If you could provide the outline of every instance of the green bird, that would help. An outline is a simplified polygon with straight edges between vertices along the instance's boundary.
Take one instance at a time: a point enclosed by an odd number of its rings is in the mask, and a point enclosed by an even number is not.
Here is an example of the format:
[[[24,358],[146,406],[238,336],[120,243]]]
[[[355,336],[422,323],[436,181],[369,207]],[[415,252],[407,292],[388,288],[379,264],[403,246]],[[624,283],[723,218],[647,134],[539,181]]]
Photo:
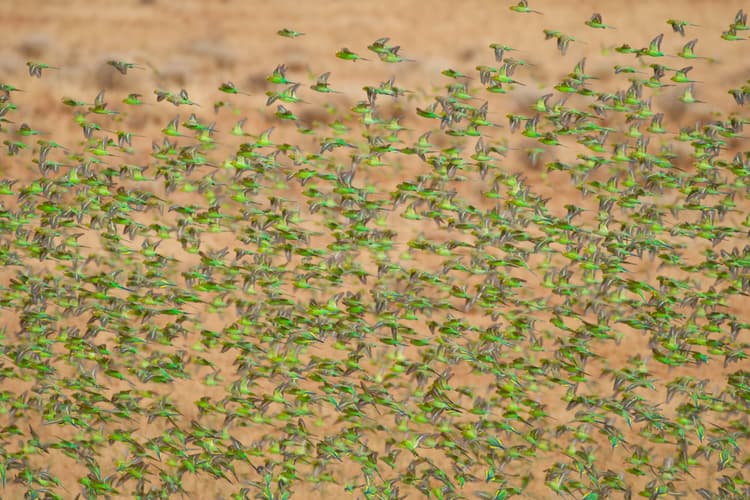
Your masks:
[[[624,44],[620,46],[615,48],[615,51],[622,54],[636,54],[640,51],[637,49],[632,48],[629,44]]]
[[[557,39],[557,47],[563,56],[566,54],[569,43],[576,40],[574,37],[565,34],[557,30],[544,29],[543,32],[545,36],[545,40],[549,40],[553,38]]]
[[[568,46],[571,41],[576,41],[576,39],[570,36],[562,34],[564,35],[559,36],[557,40],[557,47],[563,56],[566,54]]]
[[[101,142],[97,145],[93,145],[88,148],[87,147],[87,151],[97,156],[117,156],[110,153],[107,149],[107,147],[115,144],[113,140],[105,138],[102,138]]]
[[[426,161],[426,155],[434,152],[431,148],[435,147],[429,142],[429,138],[432,132],[428,131],[423,134],[418,138],[417,142],[414,147],[414,151],[416,155],[420,157],[424,161]]]
[[[231,134],[237,136],[245,136],[249,135],[243,129],[243,127],[247,120],[247,118],[242,118],[234,125],[231,131]]]
[[[673,19],[669,19],[665,22],[672,27],[673,31],[680,34],[681,36],[685,36],[685,27],[689,26],[694,27],[698,27],[699,25],[692,24],[686,21]]]
[[[543,13],[539,11],[529,8],[527,0],[520,0],[517,4],[509,7],[511,11],[522,13],[534,13],[542,15]]]
[[[160,89],[155,89],[154,93],[157,97],[157,102],[166,101],[176,106],[185,105],[192,105],[199,106],[198,104],[190,100],[188,93],[185,89],[181,89],[181,91],[176,95],[172,92]]]
[[[465,74],[452,69],[446,69],[441,72],[441,74],[450,78],[456,79],[465,78],[470,78],[469,76]]]
[[[490,80],[494,82],[506,84],[515,84],[524,85],[524,84],[512,78],[512,73],[513,75],[515,69],[515,65],[507,63],[504,63],[498,70],[496,74],[491,76]]]
[[[116,280],[117,276],[122,273],[122,269],[108,274],[101,274],[88,278],[88,282],[95,285],[97,288],[105,291],[109,289],[114,288],[130,292],[134,292],[134,290],[121,285]]]
[[[586,58],[584,57],[578,62],[574,68],[573,72],[568,75],[569,78],[583,82],[587,80],[593,79],[597,79],[599,78],[586,74],[584,70],[585,68]]]
[[[291,29],[285,28],[278,30],[277,33],[280,36],[290,38],[295,38],[300,36],[305,35],[305,33],[299,32]]]
[[[273,71],[272,74],[266,77],[267,81],[274,84],[293,84],[296,83],[289,80],[285,77],[286,69],[286,65],[282,64],[276,67]]]
[[[601,14],[597,13],[593,13],[590,19],[584,22],[586,25],[597,29],[605,29],[609,28],[612,29],[616,29],[612,26],[603,23]]]
[[[731,29],[735,31],[745,31],[750,30],[750,26],[747,25],[747,16],[741,8],[735,16],[734,22],[730,26]]]
[[[659,34],[650,42],[648,47],[637,51],[637,56],[639,57],[643,56],[656,57],[662,57],[665,55],[661,50],[661,45],[663,38],[663,34]]]
[[[386,43],[390,40],[387,36],[376,40],[371,44],[367,46],[368,50],[372,51],[378,55],[384,54],[390,50],[390,47],[387,47]]]
[[[730,29],[726,31],[722,32],[721,38],[728,41],[740,41],[746,39],[737,35],[737,31],[734,27],[730,27]]]
[[[197,118],[195,114],[192,112],[187,121],[182,123],[182,125],[191,130],[202,132],[207,132],[211,133],[215,132],[215,124],[206,125],[201,123]]]
[[[702,58],[694,53],[694,48],[698,41],[698,39],[693,39],[685,44],[677,55],[679,57],[686,59],[695,59]]]
[[[179,114],[173,120],[168,123],[166,127],[161,130],[165,135],[172,137],[186,137],[178,131],[179,123]]]
[[[562,105],[562,103],[551,107],[549,104],[549,100],[553,95],[552,93],[548,93],[539,97],[535,103],[531,108],[535,110],[540,113],[549,113],[557,108],[557,107]],[[528,119],[527,117],[523,119]]]
[[[424,118],[433,119],[440,119],[442,116],[435,111],[437,107],[437,103],[432,103],[431,105],[424,109],[417,107],[416,109],[417,115]]]
[[[659,64],[650,64],[649,67],[651,67],[653,72],[653,78],[658,79],[659,79],[665,76],[666,72],[666,71],[670,71],[673,69]]]
[[[315,84],[310,86],[311,89],[317,92],[324,93],[341,93],[341,92],[334,90],[330,88],[328,83],[328,79],[330,75],[330,72],[327,72],[320,75],[317,80]]]
[[[299,83],[297,83],[288,87],[279,93],[267,92],[266,94],[268,98],[265,105],[269,105],[277,100],[281,100],[282,102],[291,103],[304,102],[300,98],[296,96],[296,91],[302,85]]]
[[[178,96],[174,96],[173,100],[169,101],[176,105],[181,105],[179,104],[188,105],[194,105],[198,106],[198,104],[190,100],[189,96],[187,91],[183,88],[179,92]]]
[[[531,138],[539,138],[543,136],[543,134],[537,131],[537,126],[539,119],[539,114],[534,117],[526,120],[525,128],[521,135]]]
[[[692,83],[690,83],[684,92],[682,96],[680,96],[679,100],[684,103],[688,104],[697,103],[702,103],[705,101],[701,101],[694,98],[693,93],[694,88]]]
[[[692,70],[693,66],[688,66],[675,71],[675,75],[671,77],[671,81],[678,83],[693,83],[697,81],[695,81],[688,78],[687,73]]]
[[[631,66],[615,65],[613,69],[615,74],[623,73],[630,74],[640,73],[637,69]]]
[[[115,68],[119,72],[124,75],[126,75],[128,70],[133,69],[144,69],[143,67],[136,64],[124,61],[114,60],[108,60],[107,64]]]
[[[34,77],[41,78],[43,69],[59,69],[58,67],[54,67],[43,63],[29,61],[25,64],[27,64],[30,76]]]
[[[42,132],[32,129],[28,124],[24,123],[23,123],[19,126],[18,133],[18,134],[24,137],[34,136],[36,135],[40,135],[43,133]]]
[[[733,88],[728,91],[729,94],[732,95],[738,105],[744,105],[746,97],[746,93],[741,89]]]
[[[132,136],[143,137],[132,133],[133,132],[121,131],[116,131],[118,147],[123,148],[126,146],[132,146]]]
[[[275,127],[271,127],[265,131],[260,134],[257,138],[255,146],[258,147],[269,147],[275,144],[270,140],[270,136],[273,131]]]
[[[0,91],[5,92],[3,93],[8,93],[16,91],[17,92],[23,92],[23,90],[16,87],[10,84],[2,83],[0,83]]]
[[[381,60],[382,61],[388,63],[413,62],[416,60],[404,58],[398,55],[398,51],[400,50],[400,46],[389,47],[385,52],[378,54]]]
[[[143,95],[136,93],[130,93],[122,102],[129,105],[140,105],[145,103],[141,100],[142,96]]]
[[[62,99],[62,103],[67,106],[74,107],[79,107],[84,106],[88,103],[71,98],[65,97]]]
[[[240,94],[248,96],[251,94],[238,90],[236,86],[230,81],[221,84],[218,89],[222,92],[230,94]]]
[[[335,54],[337,58],[344,60],[356,62],[358,60],[369,61],[369,59],[364,58],[349,50],[348,48],[344,47]]]
[[[320,155],[327,151],[331,151],[335,148],[342,147],[356,148],[353,144],[351,144],[342,138],[325,138],[321,140],[321,146]]]
[[[96,114],[109,115],[119,114],[117,111],[107,110],[107,104],[104,99],[105,90],[101,90],[95,98],[93,107],[90,107],[88,110]]]
[[[282,105],[278,105],[277,110],[275,114],[278,118],[285,120],[289,120],[294,121],[298,120],[298,117],[292,112],[287,109]]]
[[[155,89],[154,92],[155,93],[157,102],[160,102],[165,100],[171,97],[173,97],[173,93],[172,92],[161,89]]]
[[[513,51],[517,50],[509,46],[497,43],[492,43],[488,46],[493,49],[496,62],[502,62],[503,57],[505,52]]]
[[[215,101],[213,105],[214,112],[218,114],[219,110],[228,105],[230,104],[224,101]]]

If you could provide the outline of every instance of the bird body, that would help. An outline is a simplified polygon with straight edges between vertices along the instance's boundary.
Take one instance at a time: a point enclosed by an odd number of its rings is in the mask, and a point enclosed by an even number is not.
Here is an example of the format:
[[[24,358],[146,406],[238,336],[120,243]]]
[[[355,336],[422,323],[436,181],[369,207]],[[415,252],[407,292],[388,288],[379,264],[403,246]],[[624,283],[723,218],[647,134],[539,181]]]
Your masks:
[[[520,13],[535,13],[541,15],[542,12],[535,10],[531,9],[528,4],[528,0],[520,0],[517,4],[509,7],[512,11]]]

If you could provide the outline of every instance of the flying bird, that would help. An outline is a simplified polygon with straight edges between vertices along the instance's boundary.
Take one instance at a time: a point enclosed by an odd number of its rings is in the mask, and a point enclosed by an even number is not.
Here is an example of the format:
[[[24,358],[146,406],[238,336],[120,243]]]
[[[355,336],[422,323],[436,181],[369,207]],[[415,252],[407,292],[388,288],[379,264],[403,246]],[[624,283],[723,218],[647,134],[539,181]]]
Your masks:
[[[527,0],[521,0],[515,5],[510,6],[510,10],[521,13],[531,13],[542,14],[542,12],[529,8]]]
[[[128,73],[126,72],[131,69],[144,69],[143,67],[136,64],[123,61],[115,60],[108,60],[107,64],[115,68],[119,72],[124,75]]]
[[[295,38],[300,36],[305,35],[305,33],[299,32],[291,29],[285,28],[278,30],[277,33],[280,36],[290,38]]]

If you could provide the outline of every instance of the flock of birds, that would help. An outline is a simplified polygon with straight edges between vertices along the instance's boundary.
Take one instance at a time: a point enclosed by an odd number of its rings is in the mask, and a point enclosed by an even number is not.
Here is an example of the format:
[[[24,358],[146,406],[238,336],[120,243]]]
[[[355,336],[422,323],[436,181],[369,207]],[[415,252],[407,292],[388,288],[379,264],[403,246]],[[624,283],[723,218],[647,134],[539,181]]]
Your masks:
[[[750,386],[748,316],[736,307],[750,295],[750,247],[747,243],[750,151],[742,151],[744,118],[740,108],[750,96],[750,82],[729,90],[738,112],[690,125],[671,123],[658,108],[665,86],[680,86],[678,107],[698,104],[693,76],[705,58],[696,52],[697,38],[686,43],[678,54],[664,54],[661,33],[645,47],[617,46],[615,52],[633,56],[632,66],[615,65],[611,73],[624,84],[616,91],[599,90],[583,59],[525,112],[508,113],[502,125],[490,107],[496,98],[512,100],[530,62],[515,58],[515,48],[493,42],[489,62],[470,75],[446,68],[448,82],[432,101],[412,104],[415,93],[391,80],[364,86],[362,98],[324,124],[309,124],[299,117],[307,95],[339,93],[326,71],[308,85],[294,81],[282,63],[267,76],[266,104],[275,126],[254,135],[243,118],[224,133],[185,89],[129,94],[115,105],[104,89],[91,100],[62,97],[80,131],[80,143],[58,144],[53,131],[35,130],[16,100],[24,84],[0,83],[0,131],[6,148],[0,190],[0,306],[4,320],[1,361],[0,483],[36,498],[104,497],[123,493],[149,499],[191,494],[182,483],[190,474],[221,480],[234,498],[282,499],[325,486],[368,498],[400,498],[409,491],[436,498],[509,498],[541,491],[591,500],[610,496],[748,498]],[[509,160],[519,150],[551,176],[568,181],[581,197],[558,214]],[[138,114],[145,104],[190,110],[168,121],[148,152],[137,149],[138,131],[124,130],[124,116]],[[387,37],[369,44],[367,58],[343,47],[334,57],[360,64],[410,62]],[[214,115],[250,93],[224,81]],[[744,39],[747,15],[741,10],[720,37],[729,43]],[[549,28],[541,34],[564,55],[577,38]],[[29,77],[54,78],[55,66],[29,61]],[[192,408],[180,407],[169,391],[189,383]],[[143,65],[114,60],[107,63],[125,77]],[[674,34],[684,36],[697,25],[669,18]],[[393,189],[366,181],[376,171],[393,180]],[[594,13],[584,24],[593,29],[615,29]],[[510,7],[516,13],[541,15],[524,1]],[[607,357],[621,343],[632,348],[618,361]],[[66,476],[52,470],[52,457],[74,471]],[[659,271],[647,276],[635,268],[650,261]],[[668,56],[686,61],[674,69],[659,62]],[[292,39],[305,34],[285,28],[277,34]],[[406,118],[425,132],[412,136]],[[239,143],[226,155],[230,135]],[[479,184],[482,196],[466,195]]]

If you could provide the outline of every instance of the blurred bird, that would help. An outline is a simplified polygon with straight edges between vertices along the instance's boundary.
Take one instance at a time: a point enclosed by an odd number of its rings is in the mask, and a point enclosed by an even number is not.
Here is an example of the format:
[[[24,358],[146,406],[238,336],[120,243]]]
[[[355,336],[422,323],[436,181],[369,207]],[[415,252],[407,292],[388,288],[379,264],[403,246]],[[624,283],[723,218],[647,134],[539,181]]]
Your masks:
[[[122,102],[129,105],[140,105],[144,103],[141,99],[143,95],[136,93],[130,93]]]
[[[28,67],[29,75],[33,77],[41,78],[43,69],[59,69],[58,67],[54,67],[43,63],[29,61],[26,63]]]
[[[692,66],[688,66],[675,71],[675,75],[670,79],[677,83],[693,83],[697,81],[688,78],[687,75],[688,72],[694,68]]]
[[[702,58],[694,53],[694,49],[699,39],[693,39],[685,44],[677,55],[679,57],[686,59],[695,59]]]
[[[328,79],[330,75],[330,72],[327,72],[320,75],[317,79],[315,84],[310,86],[311,89],[317,92],[324,93],[341,93],[338,91],[334,90],[330,88],[328,83]]]
[[[277,33],[280,36],[290,38],[295,38],[303,35],[306,33],[299,32],[291,29],[285,28],[278,30]]]
[[[299,83],[297,83],[288,87],[281,92],[278,93],[268,92],[266,94],[268,98],[265,105],[269,105],[277,100],[281,100],[282,102],[291,103],[304,102],[300,98],[296,96],[296,91],[302,85]]]
[[[694,98],[693,93],[694,88],[692,83],[690,83],[684,92],[682,96],[680,96],[679,100],[686,104],[699,103],[704,103],[704,101],[701,101]]]
[[[107,64],[113,67],[123,75],[127,74],[127,71],[131,69],[144,69],[143,67],[136,64],[123,61],[115,60],[108,60]]]
[[[723,32],[722,31],[721,38],[728,41],[738,41],[745,40],[745,38],[737,35],[737,30],[733,27],[729,27],[731,28],[727,30]]]
[[[517,50],[509,46],[496,43],[492,43],[488,46],[493,49],[496,62],[502,62],[503,57],[505,52],[510,51]]]
[[[527,0],[521,0],[515,5],[510,6],[510,10],[521,13],[531,13],[542,14],[542,12],[529,8]]]
[[[376,40],[374,42],[367,46],[368,50],[373,52],[380,56],[380,55],[385,53],[391,49],[385,45],[389,41],[389,37],[384,37]]]
[[[94,101],[94,106],[89,108],[89,111],[96,114],[109,115],[118,114],[118,111],[107,110],[107,104],[104,99],[105,90],[101,90],[97,95]]]
[[[296,83],[289,80],[285,77],[286,70],[286,66],[283,64],[276,66],[271,75],[267,76],[266,80],[274,84],[291,84]]]
[[[650,42],[648,47],[637,51],[637,56],[661,57],[665,55],[661,50],[661,45],[663,38],[663,34],[659,34]]]
[[[698,27],[699,25],[692,24],[686,21],[673,19],[669,19],[665,22],[671,26],[674,32],[678,33],[682,36],[685,36],[685,27],[690,26],[694,27]]]
[[[589,20],[585,21],[585,24],[593,28],[600,29],[605,29],[609,28],[612,29],[616,29],[612,26],[603,23],[601,14],[597,13],[594,13]]]
[[[364,58],[349,50],[348,48],[344,47],[335,54],[337,58],[339,58],[343,60],[354,61],[356,62],[358,60],[369,61],[369,59]]]
[[[221,84],[218,89],[222,92],[230,94],[240,94],[248,96],[251,94],[238,90],[236,86],[230,81]]]
[[[741,8],[735,16],[734,22],[730,25],[730,29],[734,31],[745,31],[750,30],[750,26],[748,26],[747,21],[747,15]]]

